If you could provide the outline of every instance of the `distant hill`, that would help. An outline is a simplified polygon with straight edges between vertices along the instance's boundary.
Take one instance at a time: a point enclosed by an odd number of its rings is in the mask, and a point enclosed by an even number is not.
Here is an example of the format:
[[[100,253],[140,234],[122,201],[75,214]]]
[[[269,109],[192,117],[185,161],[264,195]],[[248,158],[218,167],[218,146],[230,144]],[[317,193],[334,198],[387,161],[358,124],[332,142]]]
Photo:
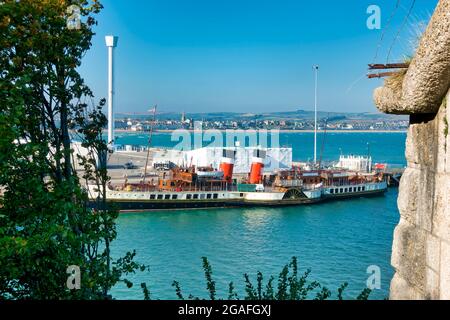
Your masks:
[[[314,118],[314,111],[300,109],[295,111],[288,111],[261,113],[247,113],[225,112],[201,113],[186,113],[186,118],[197,120],[219,121],[230,120],[245,120],[249,119],[268,120],[309,120]],[[347,120],[400,120],[402,116],[384,114],[382,113],[371,113],[367,112],[357,113],[335,112],[330,112],[318,111],[318,118],[323,119],[328,118],[328,122]],[[116,118],[120,119],[124,118],[143,119],[151,119],[151,114],[127,113],[117,113]],[[181,117],[181,113],[177,112],[162,112],[157,115],[158,120],[179,120]]]

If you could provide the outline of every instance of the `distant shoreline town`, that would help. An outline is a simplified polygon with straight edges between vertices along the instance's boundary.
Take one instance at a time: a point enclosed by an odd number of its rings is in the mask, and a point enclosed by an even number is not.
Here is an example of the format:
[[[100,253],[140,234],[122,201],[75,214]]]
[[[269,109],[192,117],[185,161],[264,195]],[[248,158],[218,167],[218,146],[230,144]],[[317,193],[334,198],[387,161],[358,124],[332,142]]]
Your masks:
[[[406,133],[407,131],[406,129],[392,130],[344,130],[345,129],[339,130],[331,130],[318,130],[317,133],[325,133],[323,132],[332,133]],[[277,130],[281,133],[314,133],[314,130],[301,130],[279,129],[269,129],[272,130]],[[135,130],[121,129],[116,129],[115,132],[120,133],[139,133],[150,132],[146,130],[137,131]],[[171,133],[180,129],[159,129],[152,131],[155,133]],[[255,129],[235,129],[234,131],[238,132],[253,131],[258,131]],[[225,132],[228,130],[234,130],[232,129],[212,129],[217,130],[221,132]],[[192,129],[185,129],[179,128],[185,130],[192,133],[197,131]],[[260,130],[265,130],[263,129],[257,129]]]
[[[115,126],[116,132],[144,132],[152,130],[156,132],[169,132],[182,129],[190,131],[199,130],[217,130],[221,131],[232,130],[238,131],[255,130],[278,130],[282,132],[314,132],[314,113],[310,111],[298,110],[299,111],[261,114],[219,113],[199,113],[195,114],[177,113],[161,113],[156,116],[154,122],[152,114],[116,114]],[[395,117],[378,113],[353,113],[319,112],[317,126],[318,131],[337,132],[405,132],[409,125],[409,119],[405,117]]]

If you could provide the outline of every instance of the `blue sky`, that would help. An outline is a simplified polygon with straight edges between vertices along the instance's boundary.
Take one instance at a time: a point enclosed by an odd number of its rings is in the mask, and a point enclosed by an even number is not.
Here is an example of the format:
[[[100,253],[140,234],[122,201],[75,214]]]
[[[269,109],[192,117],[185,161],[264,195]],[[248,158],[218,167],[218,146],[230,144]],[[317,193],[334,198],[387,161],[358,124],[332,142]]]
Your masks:
[[[366,79],[367,64],[372,62],[383,30],[369,30],[366,25],[368,5],[380,5],[382,28],[386,27],[387,20],[395,8],[396,0],[349,0],[343,1],[269,0],[101,0],[105,8],[99,16],[92,48],[85,56],[80,70],[97,98],[107,97],[107,51],[103,37],[111,33],[120,37],[116,53],[116,112],[143,113],[152,105],[157,103],[161,112],[220,112],[227,111],[252,113],[303,109],[312,110],[314,101],[314,82],[312,65],[320,64],[319,83],[319,108],[325,111],[376,112],[372,99],[372,91],[383,81]],[[404,55],[412,52],[411,39],[415,38],[416,25],[422,21],[428,21],[438,0],[416,0],[413,12],[393,48],[390,62],[402,60]],[[390,46],[413,0],[400,0],[400,7],[385,34],[376,62],[385,63]]]

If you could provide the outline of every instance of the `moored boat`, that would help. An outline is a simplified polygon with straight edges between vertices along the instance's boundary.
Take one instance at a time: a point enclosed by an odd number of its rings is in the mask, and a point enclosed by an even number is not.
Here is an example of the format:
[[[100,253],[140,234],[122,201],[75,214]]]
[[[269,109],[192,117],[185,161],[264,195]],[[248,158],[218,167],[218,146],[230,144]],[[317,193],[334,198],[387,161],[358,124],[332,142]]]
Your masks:
[[[289,206],[309,204],[337,199],[380,195],[387,191],[387,184],[382,173],[366,174],[345,170],[300,170],[296,167],[291,170],[277,172],[268,178],[253,170],[262,170],[262,166],[252,166],[252,170],[248,176],[248,180],[237,184],[232,178],[232,173],[215,170],[211,167],[174,168],[165,172],[155,181],[136,184],[126,183],[116,186],[109,184],[106,189],[106,200],[108,204],[114,204],[121,211],[160,210],[169,209],[193,209],[223,207],[253,207],[262,206],[266,207]],[[92,205],[96,203],[100,195],[95,186],[88,186]]]
[[[265,185],[261,183],[248,183],[238,184],[231,182],[229,177],[224,178],[223,172],[214,170],[210,168],[176,168],[164,173],[161,179],[147,183],[133,184],[126,183],[114,186],[110,183],[106,189],[106,200],[108,204],[113,204],[123,211],[155,210],[170,209],[189,209],[223,207],[262,206],[289,206],[319,202],[322,196],[320,189],[316,188],[307,189],[299,184],[288,186],[275,183],[271,185]],[[100,193],[97,186],[89,186],[89,193],[92,206],[96,204],[96,199],[100,198]],[[254,182],[261,182],[254,179],[257,174],[252,171]]]

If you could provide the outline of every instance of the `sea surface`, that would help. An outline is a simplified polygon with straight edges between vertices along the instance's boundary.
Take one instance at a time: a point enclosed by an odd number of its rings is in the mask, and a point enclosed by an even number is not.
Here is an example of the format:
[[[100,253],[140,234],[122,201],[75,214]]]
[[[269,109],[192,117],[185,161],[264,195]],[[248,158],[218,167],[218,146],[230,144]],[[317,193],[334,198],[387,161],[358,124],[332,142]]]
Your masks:
[[[149,270],[128,277],[135,284],[130,290],[120,283],[113,290],[113,296],[118,299],[143,299],[140,283],[146,282],[154,299],[177,299],[172,284],[174,280],[179,282],[186,297],[190,294],[203,298],[208,298],[201,257],[206,256],[211,263],[219,297],[226,298],[229,282],[233,281],[237,292],[242,298],[245,286],[243,274],[248,273],[254,280],[258,271],[262,272],[266,281],[272,275],[276,277],[293,256],[298,257],[300,273],[311,268],[310,280],[316,280],[331,290],[336,298],[337,289],[343,282],[349,282],[344,297],[350,299],[355,298],[364,287],[369,276],[367,269],[374,266],[379,267],[381,278],[381,288],[373,291],[370,299],[383,299],[389,296],[389,284],[394,272],[390,264],[393,229],[400,219],[396,203],[398,192],[397,188],[392,188],[383,196],[372,198],[361,198],[299,207],[264,209],[221,209],[169,211],[120,214],[118,221],[118,238],[113,244],[113,256],[118,257],[133,249],[137,252],[136,261],[148,265]],[[322,149],[323,133],[318,136],[318,147],[324,161],[337,160],[340,154],[371,155],[375,162],[388,163],[398,167],[407,165],[404,154],[406,133],[327,133]],[[280,133],[280,145],[293,147],[293,161],[309,161],[313,156],[313,133]],[[124,133],[117,136],[117,143],[147,145],[148,135]],[[152,146],[172,147],[177,144],[167,132],[153,135]]]

